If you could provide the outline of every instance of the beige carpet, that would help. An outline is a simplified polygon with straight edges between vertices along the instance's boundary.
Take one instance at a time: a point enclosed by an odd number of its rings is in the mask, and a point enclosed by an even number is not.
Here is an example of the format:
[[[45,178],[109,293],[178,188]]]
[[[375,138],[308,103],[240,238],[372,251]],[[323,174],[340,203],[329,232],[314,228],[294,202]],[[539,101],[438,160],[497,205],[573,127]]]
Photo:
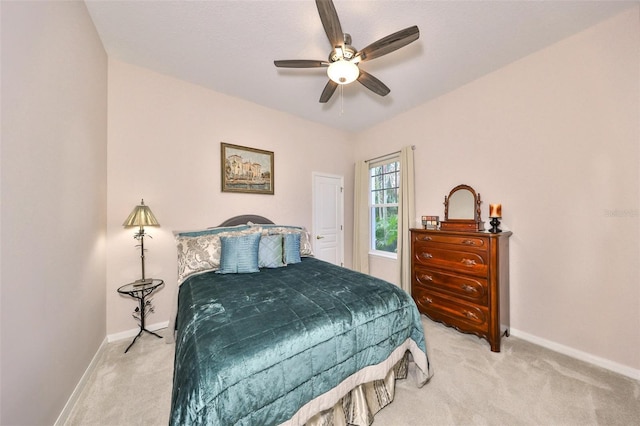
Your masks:
[[[419,390],[409,381],[399,381],[395,401],[377,415],[373,425],[580,425],[640,425],[640,383],[612,372],[556,353],[513,337],[503,339],[502,353],[491,353],[487,342],[476,337],[459,333],[423,317],[429,355],[436,374],[429,383]],[[140,338],[127,354],[122,353],[131,340],[110,343],[72,412],[65,425],[167,425],[169,416],[172,378],[173,346],[165,344],[164,340],[146,334]]]

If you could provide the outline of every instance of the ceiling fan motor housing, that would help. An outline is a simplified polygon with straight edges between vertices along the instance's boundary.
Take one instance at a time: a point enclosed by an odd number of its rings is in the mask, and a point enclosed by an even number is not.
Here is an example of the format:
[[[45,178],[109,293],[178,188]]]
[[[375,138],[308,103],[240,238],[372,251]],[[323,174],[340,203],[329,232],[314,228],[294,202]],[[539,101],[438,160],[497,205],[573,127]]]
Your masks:
[[[345,32],[344,37],[345,44],[341,45],[335,46],[333,50],[330,52],[329,59],[330,62],[335,62],[342,59],[346,60],[350,60],[354,58],[357,52],[357,51],[354,47],[350,45],[351,41],[351,36]]]

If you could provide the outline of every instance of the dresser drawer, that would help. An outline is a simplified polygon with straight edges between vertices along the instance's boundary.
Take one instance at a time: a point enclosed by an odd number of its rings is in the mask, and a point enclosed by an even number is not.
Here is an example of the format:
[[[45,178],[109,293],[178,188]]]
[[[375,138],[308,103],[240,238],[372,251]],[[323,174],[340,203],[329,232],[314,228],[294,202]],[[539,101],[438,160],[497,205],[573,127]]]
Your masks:
[[[462,236],[446,234],[436,234],[432,233],[430,234],[415,232],[413,234],[413,242],[416,243],[421,242],[452,245],[457,246],[474,248],[485,249],[488,245],[487,239],[476,236],[468,236],[462,235]]]
[[[487,333],[489,329],[489,313],[486,307],[476,305],[472,303],[467,303],[459,299],[448,298],[437,293],[419,287],[413,288],[413,297],[420,311],[437,321],[442,321],[463,331],[472,332]]]
[[[443,248],[432,244],[415,242],[413,250],[414,258],[414,262],[419,265],[449,269],[460,273],[469,274],[477,276],[486,277],[488,270],[488,253],[482,250],[478,251],[449,249]]]
[[[449,293],[457,297],[461,297],[470,301],[484,306],[488,306],[488,291],[487,280],[483,278],[460,275],[453,273],[445,272],[417,266],[413,270],[413,286],[421,286],[429,290],[434,290]]]

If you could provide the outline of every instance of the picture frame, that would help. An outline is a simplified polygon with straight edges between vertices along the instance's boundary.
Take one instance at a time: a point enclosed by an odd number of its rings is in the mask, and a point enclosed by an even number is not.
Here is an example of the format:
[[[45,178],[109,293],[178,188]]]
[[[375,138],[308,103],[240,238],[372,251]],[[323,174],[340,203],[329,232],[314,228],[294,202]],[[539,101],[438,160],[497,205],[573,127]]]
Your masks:
[[[221,188],[222,192],[230,192],[264,194],[274,195],[274,152],[248,147],[221,142]]]
[[[425,216],[422,216],[421,220],[424,229],[434,230],[438,229],[440,221],[439,220],[439,216],[429,215]]]

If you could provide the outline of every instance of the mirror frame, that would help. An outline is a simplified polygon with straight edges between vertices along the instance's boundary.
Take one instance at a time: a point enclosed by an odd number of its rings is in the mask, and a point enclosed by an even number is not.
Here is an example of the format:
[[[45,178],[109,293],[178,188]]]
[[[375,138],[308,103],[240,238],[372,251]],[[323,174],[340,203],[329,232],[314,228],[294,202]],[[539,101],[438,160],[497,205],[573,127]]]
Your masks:
[[[445,196],[444,207],[445,205],[444,217],[444,221],[441,222],[441,230],[466,231],[484,231],[484,223],[481,218],[481,198],[479,193],[478,193],[469,185],[462,184],[453,188],[450,192],[448,196]],[[454,193],[462,190],[470,191],[474,199],[474,217],[467,219],[448,219],[449,204],[449,200]]]

